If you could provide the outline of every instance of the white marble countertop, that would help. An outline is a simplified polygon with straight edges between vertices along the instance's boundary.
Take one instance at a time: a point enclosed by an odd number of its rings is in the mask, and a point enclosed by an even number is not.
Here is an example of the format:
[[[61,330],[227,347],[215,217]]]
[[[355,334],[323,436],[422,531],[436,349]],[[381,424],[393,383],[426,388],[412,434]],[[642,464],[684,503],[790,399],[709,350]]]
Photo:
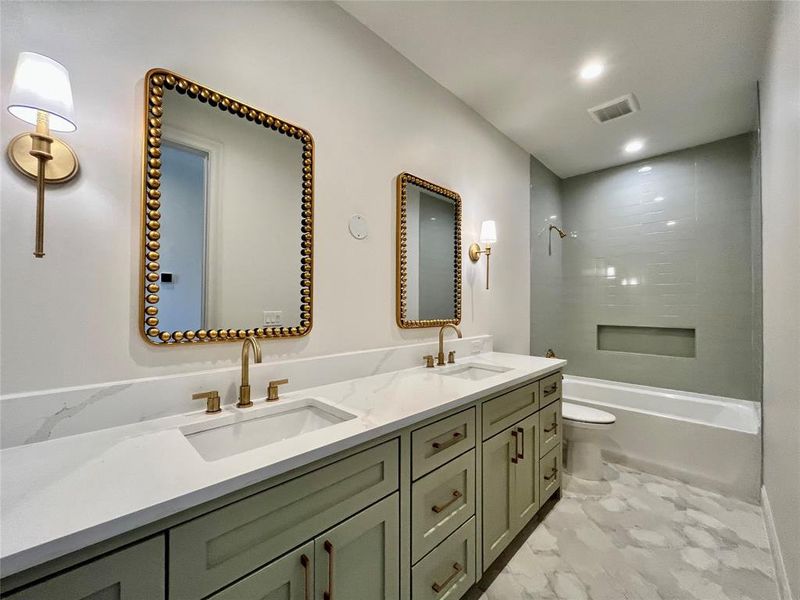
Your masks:
[[[179,429],[214,420],[246,417],[267,404],[255,399],[256,408],[240,409],[226,406],[221,414],[210,416],[200,411],[0,450],[0,565],[4,577],[134,529],[253,484],[351,448],[459,406],[560,369],[566,364],[564,360],[491,352],[459,360],[459,364],[474,363],[504,367],[510,370],[476,381],[441,375],[442,369],[413,368],[296,391],[281,397],[283,404],[313,397],[356,415],[356,418],[282,441],[210,462],[203,459]]]

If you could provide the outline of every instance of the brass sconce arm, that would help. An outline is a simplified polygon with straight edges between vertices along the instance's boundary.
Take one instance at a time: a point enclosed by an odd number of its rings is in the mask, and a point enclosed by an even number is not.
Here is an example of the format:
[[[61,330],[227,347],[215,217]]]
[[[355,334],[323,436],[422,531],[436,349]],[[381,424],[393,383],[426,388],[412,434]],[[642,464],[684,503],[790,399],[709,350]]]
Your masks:
[[[478,243],[474,243],[470,245],[468,252],[471,262],[477,262],[480,258],[481,253],[486,255],[486,289],[489,290],[489,268],[491,251],[491,247],[487,245],[483,251]]]

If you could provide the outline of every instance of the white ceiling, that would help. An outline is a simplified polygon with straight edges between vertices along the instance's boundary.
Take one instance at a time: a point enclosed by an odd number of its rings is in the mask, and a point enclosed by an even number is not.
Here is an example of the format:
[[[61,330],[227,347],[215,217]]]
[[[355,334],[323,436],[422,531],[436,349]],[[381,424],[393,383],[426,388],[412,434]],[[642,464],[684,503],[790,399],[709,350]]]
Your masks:
[[[338,4],[560,176],[567,177],[753,130],[756,110],[755,87],[769,31],[770,2],[633,2],[536,2],[342,1]],[[593,121],[585,109],[630,92],[637,94],[642,111],[600,126]],[[606,63],[605,75],[591,82],[579,80],[578,71],[589,59],[600,59]],[[645,140],[645,150],[634,157],[623,153],[622,146],[633,137]]]

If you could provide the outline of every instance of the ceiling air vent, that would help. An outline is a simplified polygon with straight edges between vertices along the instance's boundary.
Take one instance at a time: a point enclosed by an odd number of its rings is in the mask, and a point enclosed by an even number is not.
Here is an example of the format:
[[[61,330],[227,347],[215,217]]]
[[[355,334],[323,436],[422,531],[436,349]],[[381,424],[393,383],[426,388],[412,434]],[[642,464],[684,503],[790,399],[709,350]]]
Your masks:
[[[638,101],[633,93],[631,93],[588,109],[591,116],[596,122],[601,124],[631,114],[640,110]]]

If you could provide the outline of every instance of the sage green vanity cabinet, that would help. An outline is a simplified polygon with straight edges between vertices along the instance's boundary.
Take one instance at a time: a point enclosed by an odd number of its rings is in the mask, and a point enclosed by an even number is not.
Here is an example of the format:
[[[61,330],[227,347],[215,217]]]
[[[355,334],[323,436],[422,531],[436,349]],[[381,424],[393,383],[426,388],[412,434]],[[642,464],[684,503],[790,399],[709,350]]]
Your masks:
[[[441,544],[412,568],[412,600],[420,600],[459,599],[478,579],[476,571],[476,520],[473,516],[468,522],[464,524]]]
[[[516,439],[512,434],[513,427],[507,429],[483,443],[482,450],[482,518],[483,565],[485,569],[492,563],[513,538],[514,516],[514,496],[515,476],[512,460],[516,455]]]
[[[539,498],[539,458],[538,454],[539,440],[539,414],[537,413],[526,418],[515,426],[517,435],[515,441],[518,445],[517,462],[513,464],[513,468],[515,480],[513,488],[514,492],[512,537],[518,533],[538,511],[540,505]]]
[[[34,585],[23,590],[3,597],[12,600],[156,600],[165,598],[165,550],[164,535],[159,536],[105,556]]]
[[[399,493],[391,496],[350,518],[315,539],[315,597],[319,600],[397,600],[399,596],[400,575],[399,552],[400,539],[399,528]]]
[[[539,456],[542,457],[560,443],[563,429],[562,421],[561,400],[556,400],[544,408],[539,412],[540,433],[539,440]]]
[[[537,381],[506,393],[501,396],[483,403],[482,410],[482,431],[484,441],[527,416],[534,413],[539,407],[539,382]]]
[[[306,467],[259,483],[111,541],[104,554],[88,549],[66,557],[67,565],[56,561],[4,579],[4,600],[399,600],[459,600],[561,485],[561,376],[559,372],[487,399],[480,398],[454,412],[450,411]]]
[[[209,600],[309,600],[313,597],[314,589],[314,543],[310,542],[278,559],[218,593],[211,596]]]
[[[411,542],[413,563],[415,563],[475,514],[475,450],[469,452],[450,462],[412,484],[412,538]]]
[[[169,599],[189,600],[204,597],[269,562],[291,549],[313,538],[321,532],[398,489],[398,441],[392,440],[301,476],[209,513],[169,530]]]

